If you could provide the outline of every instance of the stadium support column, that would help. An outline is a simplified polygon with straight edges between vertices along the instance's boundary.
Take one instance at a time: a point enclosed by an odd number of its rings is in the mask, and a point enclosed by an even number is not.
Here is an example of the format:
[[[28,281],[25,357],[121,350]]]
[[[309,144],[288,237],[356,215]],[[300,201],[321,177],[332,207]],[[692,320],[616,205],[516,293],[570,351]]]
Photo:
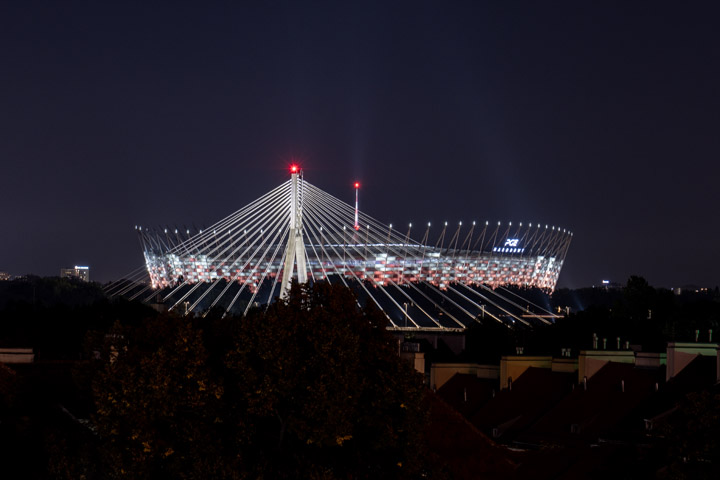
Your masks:
[[[299,169],[296,165],[291,166],[291,194],[290,227],[283,271],[282,285],[280,295],[282,299],[288,296],[295,267],[297,266],[298,283],[307,283],[307,271],[305,259],[306,257],[302,228],[302,210],[301,195],[302,177],[298,175]]]

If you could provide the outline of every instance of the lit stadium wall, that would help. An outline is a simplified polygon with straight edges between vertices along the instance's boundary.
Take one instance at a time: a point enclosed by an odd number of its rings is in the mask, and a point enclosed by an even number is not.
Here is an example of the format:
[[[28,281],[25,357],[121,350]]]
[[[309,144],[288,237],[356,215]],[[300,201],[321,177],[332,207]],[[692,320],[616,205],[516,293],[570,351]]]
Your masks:
[[[431,328],[447,328],[438,317],[452,320],[454,328],[466,328],[462,316],[473,319],[488,312],[487,305],[496,308],[500,322],[507,314],[512,321],[525,321],[488,297],[490,290],[511,286],[536,288],[551,292],[556,286],[573,234],[560,227],[536,224],[461,224],[451,227],[446,223],[437,229],[434,242],[430,241],[431,225],[423,226],[417,235],[412,235],[412,223],[405,233],[380,222],[332,196],[303,180],[297,169],[290,180],[208,228],[192,232],[188,229],[136,227],[142,245],[149,282],[133,294],[170,303],[170,309],[183,305],[187,313],[196,309],[206,312],[218,306],[229,312],[239,304],[244,314],[254,305],[266,304],[288,292],[290,279],[339,282],[354,289],[363,299],[374,303],[385,312],[393,328],[401,328],[400,323],[419,329],[429,322]],[[135,291],[134,282],[129,282],[119,290]],[[513,300],[508,302],[515,308],[527,307]],[[454,313],[442,305],[453,305]]]

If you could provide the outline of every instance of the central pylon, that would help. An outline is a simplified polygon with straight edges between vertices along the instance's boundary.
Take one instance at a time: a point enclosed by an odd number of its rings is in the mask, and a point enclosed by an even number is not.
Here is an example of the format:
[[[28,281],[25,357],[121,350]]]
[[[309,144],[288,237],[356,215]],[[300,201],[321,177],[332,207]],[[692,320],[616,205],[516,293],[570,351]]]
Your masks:
[[[307,277],[306,255],[303,234],[302,209],[302,172],[297,165],[291,165],[291,194],[290,227],[287,246],[286,247],[281,290],[280,294],[281,298],[287,298],[290,288],[294,270],[297,265],[297,277],[298,283],[307,283]]]

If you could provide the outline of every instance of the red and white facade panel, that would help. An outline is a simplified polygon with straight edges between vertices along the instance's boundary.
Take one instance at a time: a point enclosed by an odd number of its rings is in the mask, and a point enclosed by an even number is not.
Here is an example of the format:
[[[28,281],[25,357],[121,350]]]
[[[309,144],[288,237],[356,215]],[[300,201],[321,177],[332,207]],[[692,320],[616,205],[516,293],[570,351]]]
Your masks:
[[[381,254],[370,260],[359,258],[326,258],[321,260],[310,258],[307,266],[309,278],[320,280],[337,273],[349,279],[357,279],[384,286],[414,282],[427,282],[444,289],[449,283],[484,284],[494,288],[499,286],[512,285],[554,290],[563,264],[562,259],[550,256],[511,255],[500,253],[476,253],[472,251],[470,255],[430,254],[423,257],[410,256],[405,258]],[[247,283],[252,291],[266,278],[275,278],[282,275],[283,265],[279,257],[272,262],[237,259],[232,262],[215,260],[204,255],[182,256],[175,254],[156,255],[145,251],[145,259],[153,288],[172,287],[182,283],[212,282],[221,279],[231,282]]]

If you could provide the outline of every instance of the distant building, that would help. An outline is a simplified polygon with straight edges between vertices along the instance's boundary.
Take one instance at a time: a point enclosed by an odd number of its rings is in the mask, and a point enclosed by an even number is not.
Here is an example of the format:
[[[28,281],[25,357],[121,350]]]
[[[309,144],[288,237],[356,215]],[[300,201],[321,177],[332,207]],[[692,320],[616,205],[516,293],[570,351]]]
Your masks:
[[[0,348],[0,363],[10,364],[25,363],[33,363],[35,356],[32,348]]]
[[[0,272],[0,281],[7,281],[11,279],[11,275],[5,272]]]
[[[72,268],[65,268],[61,269],[60,276],[64,278],[76,278],[87,282],[90,280],[89,275],[89,266],[76,266]]]
[[[702,287],[695,285],[684,285],[686,286],[672,288],[672,290],[675,295],[680,295],[688,293],[700,293],[704,294],[708,293],[708,287]]]
[[[619,283],[604,279],[601,282],[601,283],[600,287],[605,289],[606,290],[612,290],[619,289],[623,288],[623,285]]]

